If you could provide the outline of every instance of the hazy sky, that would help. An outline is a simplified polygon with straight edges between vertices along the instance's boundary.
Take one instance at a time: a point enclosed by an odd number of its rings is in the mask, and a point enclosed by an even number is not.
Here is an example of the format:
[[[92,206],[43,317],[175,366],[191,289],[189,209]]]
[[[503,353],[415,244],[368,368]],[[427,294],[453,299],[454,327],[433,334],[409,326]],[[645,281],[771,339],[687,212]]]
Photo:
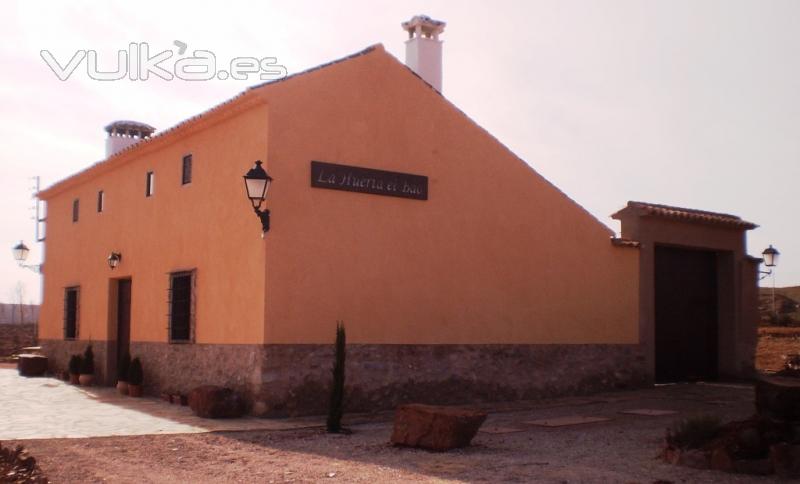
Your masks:
[[[39,276],[16,266],[9,250],[22,238],[32,248],[30,262],[40,261],[43,247],[34,243],[29,177],[40,175],[45,187],[104,157],[104,126],[114,119],[135,119],[164,129],[238,93],[259,80],[171,81],[99,81],[88,78],[85,59],[67,81],[60,81],[39,55],[45,49],[64,64],[79,50],[96,50],[100,66],[114,67],[117,52],[136,42],[148,42],[152,53],[173,48],[176,40],[186,43],[189,50],[210,50],[223,62],[239,56],[275,57],[291,74],[379,43],[403,61],[405,34],[398,24],[421,12],[448,22],[444,35],[444,95],[557,186],[617,232],[619,224],[607,217],[631,199],[733,213],[760,225],[748,238],[749,253],[756,255],[772,243],[784,254],[776,278],[777,286],[800,284],[800,227],[797,219],[800,137],[800,1],[519,1],[465,2],[461,1],[225,2],[54,2],[6,1],[0,24],[0,140],[3,146],[0,164],[0,246],[8,249],[0,259],[0,301],[10,301],[18,280],[26,284],[26,301],[40,301]]]

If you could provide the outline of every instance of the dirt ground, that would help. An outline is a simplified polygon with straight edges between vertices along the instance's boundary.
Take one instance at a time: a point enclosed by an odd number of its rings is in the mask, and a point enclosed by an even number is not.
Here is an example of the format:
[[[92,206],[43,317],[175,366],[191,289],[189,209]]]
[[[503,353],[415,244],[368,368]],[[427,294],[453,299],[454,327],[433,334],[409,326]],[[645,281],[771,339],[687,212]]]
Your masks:
[[[784,365],[784,355],[791,353],[800,353],[800,327],[759,327],[759,339],[756,358],[756,366],[759,370],[766,371],[777,371],[782,369]]]
[[[393,447],[388,444],[391,428],[391,413],[349,418],[353,435],[328,435],[321,429],[232,432],[174,435],[35,440],[23,441],[52,482],[111,482],[134,483],[161,482],[466,482],[694,482],[771,482],[767,479],[696,470],[669,465],[657,459],[666,429],[676,419],[700,413],[712,413],[724,419],[744,419],[753,413],[753,394],[751,386],[700,385],[666,385],[652,389],[612,393],[590,397],[494,406],[483,429],[469,448],[443,453]],[[525,422],[537,419],[576,415],[608,417],[606,422],[554,428],[540,427]],[[676,410],[676,415],[656,417],[625,415],[620,411],[641,408]]]

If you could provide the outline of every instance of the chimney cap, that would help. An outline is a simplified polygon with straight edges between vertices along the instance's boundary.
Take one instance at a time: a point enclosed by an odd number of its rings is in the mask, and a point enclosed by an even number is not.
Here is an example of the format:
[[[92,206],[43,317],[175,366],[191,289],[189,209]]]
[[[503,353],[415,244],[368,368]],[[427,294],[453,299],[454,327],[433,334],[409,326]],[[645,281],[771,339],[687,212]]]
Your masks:
[[[409,20],[401,23],[403,29],[409,32],[410,37],[416,32],[427,37],[432,37],[436,38],[439,34],[443,32],[446,25],[446,22],[433,19],[426,15],[416,15]]]
[[[135,136],[143,138],[150,137],[155,132],[156,128],[145,123],[129,120],[117,120],[107,125],[104,129],[110,136],[117,135],[124,135]]]

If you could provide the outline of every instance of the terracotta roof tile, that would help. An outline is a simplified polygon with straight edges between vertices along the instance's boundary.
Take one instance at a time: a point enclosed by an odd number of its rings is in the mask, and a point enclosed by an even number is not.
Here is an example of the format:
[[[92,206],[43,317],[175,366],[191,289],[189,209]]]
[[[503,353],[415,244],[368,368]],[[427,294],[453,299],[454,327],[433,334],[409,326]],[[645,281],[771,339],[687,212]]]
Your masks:
[[[622,247],[638,248],[642,245],[640,242],[629,239],[618,237],[611,237],[611,241],[612,245]]]
[[[723,226],[734,228],[749,230],[758,227],[756,224],[743,220],[739,217],[734,215],[706,211],[651,203],[634,201],[629,201],[627,205],[626,209],[634,209],[642,216],[647,216],[658,217],[682,221]]]

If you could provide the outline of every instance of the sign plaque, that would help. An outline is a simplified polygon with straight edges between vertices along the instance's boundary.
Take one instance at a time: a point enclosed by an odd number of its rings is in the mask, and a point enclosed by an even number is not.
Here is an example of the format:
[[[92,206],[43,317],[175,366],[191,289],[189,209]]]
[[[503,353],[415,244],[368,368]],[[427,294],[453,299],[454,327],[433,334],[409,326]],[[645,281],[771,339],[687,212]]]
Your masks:
[[[311,161],[311,186],[314,187],[396,197],[424,200],[428,200],[428,178],[425,176],[395,172],[315,161]]]

